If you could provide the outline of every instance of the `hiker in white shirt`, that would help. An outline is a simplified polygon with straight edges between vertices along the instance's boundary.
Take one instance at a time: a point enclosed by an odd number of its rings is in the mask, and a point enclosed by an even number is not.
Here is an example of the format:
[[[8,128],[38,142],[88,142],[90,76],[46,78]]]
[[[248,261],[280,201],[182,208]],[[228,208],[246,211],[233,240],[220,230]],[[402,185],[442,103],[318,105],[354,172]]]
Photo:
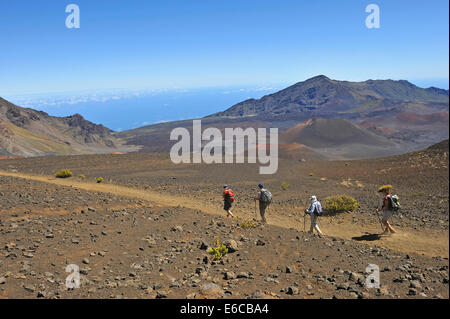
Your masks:
[[[316,199],[318,198],[314,195],[310,197],[311,203],[311,204],[310,208],[305,210],[305,213],[310,215],[310,218],[311,224],[309,233],[313,233],[314,229],[320,234],[318,235],[322,235],[322,233],[317,223],[318,217],[321,216],[322,212],[322,208],[321,203]]]

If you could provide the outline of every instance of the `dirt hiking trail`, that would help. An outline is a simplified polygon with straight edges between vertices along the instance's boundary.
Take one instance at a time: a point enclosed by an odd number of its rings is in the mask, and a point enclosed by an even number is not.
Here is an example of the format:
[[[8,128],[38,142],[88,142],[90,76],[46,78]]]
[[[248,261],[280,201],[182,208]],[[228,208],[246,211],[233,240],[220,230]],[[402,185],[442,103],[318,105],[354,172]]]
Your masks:
[[[381,231],[379,222],[369,220],[363,225],[353,223],[350,217],[342,216],[337,221],[330,218],[321,218],[319,225],[322,231],[327,235],[348,240],[356,240],[372,246],[380,246],[404,253],[414,253],[430,257],[440,256],[449,258],[449,235],[448,231],[427,230],[421,231],[397,227],[398,233],[390,236],[380,235]],[[181,207],[189,208],[211,214],[224,214],[221,206],[206,203],[201,200],[180,196],[164,194],[149,190],[142,190],[113,184],[88,182],[71,179],[58,179],[54,177],[39,175],[34,175],[12,172],[0,171],[0,175],[47,183],[90,191],[106,193],[148,201],[158,206]],[[289,217],[277,214],[276,208],[271,207],[268,212],[268,220],[270,224],[286,228],[293,228],[303,231],[303,217]],[[239,210],[235,213],[238,217],[249,219],[254,217],[254,212],[249,212],[245,217]],[[309,218],[306,218],[306,230],[309,230]],[[299,214],[293,211],[294,214]]]

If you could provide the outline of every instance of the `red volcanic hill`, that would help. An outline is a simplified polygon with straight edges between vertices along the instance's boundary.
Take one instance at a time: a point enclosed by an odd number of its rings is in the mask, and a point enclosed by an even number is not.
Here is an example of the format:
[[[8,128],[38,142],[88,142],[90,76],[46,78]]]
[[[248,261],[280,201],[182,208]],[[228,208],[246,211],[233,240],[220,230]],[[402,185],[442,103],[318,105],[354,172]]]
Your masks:
[[[334,147],[349,144],[357,144],[381,146],[393,146],[394,144],[385,138],[377,135],[349,121],[341,119],[332,119],[314,118],[301,123],[285,131],[282,135],[282,141],[289,143],[296,142],[314,148]]]
[[[402,113],[401,113],[396,116],[398,120],[404,122],[402,123],[415,124],[427,124],[444,123],[448,123],[449,121],[449,114],[448,112],[444,112],[429,114],[418,114],[410,112],[404,112]]]

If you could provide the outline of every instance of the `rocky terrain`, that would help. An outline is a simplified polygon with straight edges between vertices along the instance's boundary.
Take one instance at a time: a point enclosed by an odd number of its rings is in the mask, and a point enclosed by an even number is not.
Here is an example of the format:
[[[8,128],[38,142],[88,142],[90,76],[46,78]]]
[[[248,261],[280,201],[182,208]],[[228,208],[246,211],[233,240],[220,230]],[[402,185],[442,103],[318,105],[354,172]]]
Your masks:
[[[448,279],[448,140],[424,151],[381,159],[333,162],[316,160],[283,159],[277,174],[260,179],[255,165],[174,165],[163,155],[138,154],[49,157],[44,161],[35,158],[0,160],[0,296],[4,298],[449,298]],[[320,200],[329,195],[347,194],[355,197],[362,205],[356,212],[322,217],[319,223],[325,234],[322,238],[304,232],[302,211],[310,194],[316,194]],[[374,209],[380,206],[380,197],[376,190],[379,184],[391,183],[401,199],[402,211],[392,220],[399,234],[383,236]],[[255,217],[253,198],[258,182],[264,182],[274,195],[274,202],[268,212],[269,225],[247,224]],[[223,183],[230,184],[238,195],[234,211],[238,219],[225,219],[221,204],[221,192]],[[82,286],[78,289],[66,289],[66,265],[79,265]],[[375,263],[380,269],[380,289],[365,287],[366,267]],[[218,261],[207,251],[217,239],[229,246],[229,253]],[[68,179],[54,179],[53,174],[60,168],[70,168],[76,176]],[[100,176],[105,180],[99,184],[94,181]],[[281,182],[286,182],[289,187],[281,188]],[[77,178],[77,174],[85,174],[85,179]]]

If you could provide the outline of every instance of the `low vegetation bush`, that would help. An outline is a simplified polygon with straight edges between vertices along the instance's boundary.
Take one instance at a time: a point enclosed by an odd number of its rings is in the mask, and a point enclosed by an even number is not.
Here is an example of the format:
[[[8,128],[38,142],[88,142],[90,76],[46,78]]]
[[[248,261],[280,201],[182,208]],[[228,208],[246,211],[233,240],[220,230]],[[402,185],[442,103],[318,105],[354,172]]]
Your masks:
[[[281,185],[281,189],[283,190],[287,190],[289,188],[289,184],[286,182],[282,182]]]
[[[56,178],[68,178],[73,176],[73,173],[69,170],[66,169],[58,171],[55,175]]]
[[[221,245],[218,238],[216,238],[215,245],[215,247],[211,247],[208,251],[211,255],[213,255],[216,260],[219,260],[228,253],[228,249],[223,242]]]
[[[78,177],[83,180],[86,178],[84,174],[79,174]]]
[[[97,183],[99,183],[103,182],[104,179],[102,177],[98,177],[97,179]]]
[[[246,229],[256,228],[257,226],[256,222],[253,220],[248,220],[250,221],[245,221],[241,223],[240,222],[240,227]]]
[[[336,196],[332,196],[325,198],[325,208],[324,206],[325,211],[331,214],[347,212],[352,212],[356,210],[360,205],[355,198],[345,195],[334,195]]]

